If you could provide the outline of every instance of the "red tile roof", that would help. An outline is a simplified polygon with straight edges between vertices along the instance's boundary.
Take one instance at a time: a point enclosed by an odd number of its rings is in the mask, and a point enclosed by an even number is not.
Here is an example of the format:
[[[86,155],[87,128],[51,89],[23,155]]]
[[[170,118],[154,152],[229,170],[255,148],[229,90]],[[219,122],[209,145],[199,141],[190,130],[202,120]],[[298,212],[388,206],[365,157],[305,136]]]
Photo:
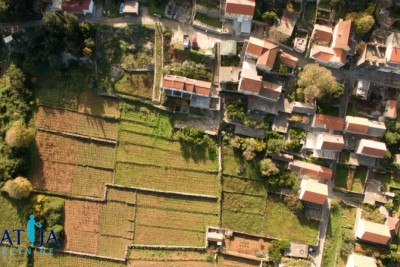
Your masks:
[[[346,62],[346,53],[343,49],[339,49],[322,46],[317,45],[313,45],[312,49],[311,50],[311,56],[316,59],[327,62],[339,62],[343,64],[347,63]]]
[[[72,13],[83,13],[83,10],[88,10],[90,6],[91,0],[63,0],[62,5],[62,11],[64,11]]]
[[[211,85],[213,85],[209,82],[202,81],[198,80],[189,79],[185,77],[169,75],[165,75],[163,79],[163,83],[162,87],[167,88],[186,91],[205,96],[210,96],[211,90]]]
[[[253,79],[249,77],[242,77],[240,84],[240,90],[247,91],[257,94],[259,94],[261,89],[262,83],[262,81],[261,80]]]
[[[393,47],[391,52],[389,61],[391,62],[400,63],[400,48]]]
[[[399,229],[400,225],[400,221],[399,218],[389,216],[388,218],[387,216],[386,225],[387,225],[389,229],[392,234],[397,236]]]
[[[323,142],[321,148],[321,149],[328,150],[341,151],[344,147],[344,141],[343,136],[326,133],[321,133],[322,139],[323,137]]]
[[[303,180],[301,183],[301,187],[300,198],[301,200],[321,205],[323,205],[326,201],[328,197],[328,188],[326,184],[323,184],[309,180]]]
[[[366,241],[373,243],[387,245],[391,238],[391,235],[389,229],[386,225],[371,222],[360,219],[358,224],[357,227],[357,238]]]
[[[258,57],[257,64],[264,65],[272,69],[274,65],[275,61],[278,51],[278,46],[274,44],[264,40],[253,37],[250,37],[248,45],[245,52],[254,56]]]
[[[393,119],[397,118],[397,101],[395,100],[388,100],[387,102],[386,109],[387,109],[386,113],[386,117],[392,118]]]
[[[340,21],[336,26],[337,31],[336,32],[336,37],[334,47],[346,45],[349,45],[350,41],[350,36],[352,24],[352,21],[350,20],[346,20],[344,21]]]
[[[282,52],[280,56],[280,59],[282,63],[290,67],[295,68],[299,59],[296,57],[284,52]]]
[[[312,35],[312,39],[316,41],[323,42],[327,44],[329,44],[331,40],[332,36],[332,28],[324,25],[316,24],[315,23]]]
[[[332,169],[324,167],[314,164],[297,160],[294,160],[294,161],[290,163],[288,168],[293,171],[306,175],[312,178],[327,180],[330,180],[332,177]]]
[[[322,128],[330,130],[343,131],[345,122],[343,118],[340,118],[326,115],[322,114],[316,114],[315,117],[314,125],[313,126],[317,128]]]
[[[226,1],[225,12],[227,13],[245,15],[252,16],[254,15],[255,7],[255,0],[228,0]]]

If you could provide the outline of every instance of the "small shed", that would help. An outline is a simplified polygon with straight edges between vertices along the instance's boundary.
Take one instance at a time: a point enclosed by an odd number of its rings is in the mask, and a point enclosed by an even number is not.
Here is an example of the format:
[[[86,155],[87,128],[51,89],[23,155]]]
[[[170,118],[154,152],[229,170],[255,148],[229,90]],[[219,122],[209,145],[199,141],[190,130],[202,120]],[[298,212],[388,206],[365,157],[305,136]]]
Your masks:
[[[288,251],[285,252],[285,256],[299,258],[308,258],[308,250],[309,246],[304,244],[292,243],[290,243],[290,247]]]
[[[224,238],[224,237],[223,233],[211,232],[207,232],[207,241],[218,242],[223,242]]]
[[[129,15],[139,15],[139,5],[138,1],[132,0],[128,0],[124,2],[124,4],[123,13]]]

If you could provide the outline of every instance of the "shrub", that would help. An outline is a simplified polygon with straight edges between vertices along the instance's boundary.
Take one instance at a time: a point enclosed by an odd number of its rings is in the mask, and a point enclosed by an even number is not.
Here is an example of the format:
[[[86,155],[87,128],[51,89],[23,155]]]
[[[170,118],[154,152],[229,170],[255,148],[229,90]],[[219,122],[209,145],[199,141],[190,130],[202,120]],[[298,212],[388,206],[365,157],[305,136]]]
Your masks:
[[[269,177],[270,176],[275,175],[279,173],[279,169],[276,166],[272,161],[272,160],[267,158],[262,160],[261,159],[260,166],[260,170],[263,176]]]
[[[20,148],[24,148],[28,147],[33,140],[34,138],[34,130],[27,127],[26,126],[23,122],[19,120],[20,121],[16,121],[6,133],[5,142],[11,147]]]
[[[33,189],[31,184],[30,181],[23,177],[18,177],[13,180],[8,180],[5,184],[3,188],[3,190],[9,194],[9,196],[15,199],[19,199],[28,197]]]

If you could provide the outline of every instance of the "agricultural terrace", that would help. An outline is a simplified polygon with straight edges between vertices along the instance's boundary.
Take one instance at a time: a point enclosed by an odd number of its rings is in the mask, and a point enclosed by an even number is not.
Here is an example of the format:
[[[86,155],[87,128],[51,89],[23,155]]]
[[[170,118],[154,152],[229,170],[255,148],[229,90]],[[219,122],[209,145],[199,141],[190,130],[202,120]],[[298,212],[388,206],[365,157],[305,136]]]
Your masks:
[[[42,131],[38,131],[36,137],[36,145],[37,157],[35,160],[35,168],[32,181],[34,188],[55,192],[68,194],[97,197],[102,198],[105,184],[112,182],[113,171],[115,158],[115,146],[112,144],[67,137]]]
[[[38,104],[43,105],[49,105],[64,108],[74,109],[74,110],[78,109],[80,94],[84,91],[89,89],[90,80],[92,72],[91,66],[82,64],[83,65],[71,65],[66,70],[60,71],[48,66],[39,66],[31,70],[32,79],[34,83],[35,94]]]
[[[213,200],[200,198],[192,198],[180,196],[173,196],[148,193],[138,193],[137,198],[137,206],[135,222],[135,232],[134,243],[146,245],[164,245],[187,246],[204,246],[206,226],[216,226],[218,221],[217,200]]]
[[[167,113],[157,111],[153,109],[142,107],[127,106],[122,113],[121,118],[115,180],[116,184],[162,190],[191,193],[213,195],[217,195],[217,166],[216,147],[212,151],[204,147],[192,147],[183,145],[173,137],[173,121]]]
[[[36,116],[36,127],[41,128],[77,134],[92,137],[114,140],[118,139],[118,120],[103,118],[89,115],[67,110],[47,107],[39,107]]]
[[[127,246],[131,245],[133,240],[133,224],[135,213],[135,209],[132,204],[125,203],[126,194],[122,194],[120,199],[114,200],[108,200],[104,203],[76,200],[65,200],[65,223],[64,227],[66,236],[65,249],[68,250],[93,254],[121,259],[125,257]],[[135,200],[135,192],[131,192],[130,199]],[[119,193],[113,192],[114,197]]]
[[[94,92],[92,90],[88,90],[81,93],[79,100],[78,112],[83,113],[99,116],[118,118],[120,117],[119,102],[118,100],[108,97],[99,96]]]
[[[172,250],[147,249],[137,248],[132,248],[130,252],[128,259],[128,266],[148,267],[165,266],[169,267],[182,266],[205,267],[210,267],[215,265],[210,262],[206,262],[206,260],[214,256],[202,251]]]
[[[232,256],[228,255],[222,255],[219,259],[221,266],[228,267],[234,267],[238,266],[245,267],[255,267],[260,266],[260,262],[258,261],[246,259],[239,257]]]
[[[318,221],[309,220],[293,213],[279,197],[273,195],[267,196],[267,190],[264,182],[256,180],[233,177],[227,176],[223,176],[222,223],[222,227],[238,231],[284,239],[288,239],[294,242],[309,244],[314,244],[317,242],[319,223]]]
[[[154,77],[154,61],[153,57],[155,38],[155,29],[139,25],[121,28],[99,27],[97,34],[97,47],[98,51],[97,62],[97,74],[99,91],[112,93],[113,92],[129,95],[147,100],[152,100],[152,94]]]
[[[34,257],[33,259],[35,266],[48,266],[69,267],[84,266],[107,267],[122,267],[126,265],[121,262],[103,259],[92,257],[83,256],[57,252],[54,252],[53,256],[46,255],[42,255],[39,253],[34,253]]]

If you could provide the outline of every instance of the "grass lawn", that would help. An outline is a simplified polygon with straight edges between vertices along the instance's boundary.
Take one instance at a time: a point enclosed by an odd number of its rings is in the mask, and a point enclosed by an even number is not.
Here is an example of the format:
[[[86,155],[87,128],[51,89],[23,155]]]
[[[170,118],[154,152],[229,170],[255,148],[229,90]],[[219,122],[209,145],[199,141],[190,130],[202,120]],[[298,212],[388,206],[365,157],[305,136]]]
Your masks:
[[[358,166],[360,167],[357,167],[354,173],[353,181],[351,189],[351,191],[359,193],[362,193],[365,185],[365,182],[368,170],[366,167]]]
[[[115,83],[115,91],[122,94],[131,95],[143,99],[150,100],[152,99],[153,83],[153,72],[148,72],[146,73],[124,73],[123,77]]]
[[[311,220],[304,217],[299,217],[292,212],[277,196],[268,196],[266,207],[264,226],[263,232],[269,236],[284,239],[288,239],[294,242],[303,243],[313,245],[317,243],[319,225],[319,221]]]
[[[14,235],[12,232],[13,229],[25,229],[26,225],[27,213],[25,209],[27,204],[26,200],[18,201],[12,200],[7,197],[5,193],[1,193],[0,198],[0,204],[2,215],[0,218],[0,227],[1,231],[8,230],[13,239]],[[14,250],[15,255],[12,255],[0,253],[0,266],[8,266],[12,267],[23,266],[27,266],[28,260],[25,254],[20,255]],[[22,241],[21,239],[22,244],[27,240],[24,235]],[[7,252],[9,252],[9,248],[7,248]]]
[[[228,175],[244,177],[244,178],[257,179],[262,180],[261,174],[259,170],[258,164],[255,160],[251,161],[246,161],[243,156],[239,153],[235,153],[233,149],[228,146],[223,146],[223,173]],[[242,174],[238,174],[237,170],[243,166],[245,166],[245,170]]]
[[[212,18],[203,13],[197,12],[196,11],[195,20],[196,21],[198,21],[204,24],[206,24],[212,27],[216,28],[220,28],[222,27],[222,23],[220,20],[213,18]]]
[[[92,70],[84,66],[71,66],[63,71],[57,71],[44,66],[38,66],[37,68],[33,69],[31,74],[35,83],[34,88],[38,103],[53,106],[72,109],[78,109],[79,97],[82,92],[88,89],[88,85]]]
[[[356,209],[351,207],[346,206],[339,203],[337,207],[332,208],[330,215],[326,242],[324,251],[323,258],[322,266],[333,267],[337,266],[337,262],[343,259],[340,258],[340,249],[342,242],[342,231],[346,228],[351,230],[354,225],[356,216]],[[346,259],[344,259],[345,263]]]
[[[114,99],[100,96],[96,95],[93,91],[89,90],[81,93],[79,100],[79,106],[78,110],[82,113],[87,113],[92,115],[103,116],[109,116],[117,118],[120,118],[119,101]]]
[[[385,190],[389,190],[389,188],[390,186],[400,188],[400,175],[396,173],[379,173],[373,172],[371,178],[374,179],[379,180],[382,184],[383,188],[385,188]]]
[[[336,170],[336,174],[334,182],[335,187],[341,188],[348,189],[348,179],[349,169],[344,165],[338,164]]]

